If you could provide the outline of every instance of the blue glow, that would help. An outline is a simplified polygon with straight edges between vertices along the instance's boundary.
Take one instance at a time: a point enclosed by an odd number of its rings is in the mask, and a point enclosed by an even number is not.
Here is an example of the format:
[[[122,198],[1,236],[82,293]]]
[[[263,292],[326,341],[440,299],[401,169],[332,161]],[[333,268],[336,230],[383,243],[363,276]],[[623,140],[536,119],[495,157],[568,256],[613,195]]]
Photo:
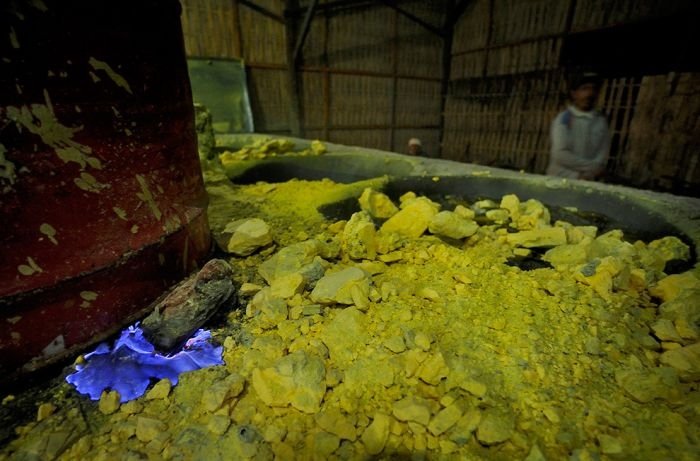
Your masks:
[[[104,390],[115,390],[120,393],[122,403],[135,399],[143,395],[153,379],[169,378],[173,386],[177,384],[179,375],[184,372],[225,364],[222,358],[223,346],[215,347],[210,342],[211,332],[200,329],[186,342],[181,351],[171,355],[163,355],[157,352],[152,344],[144,337],[143,332],[137,324],[123,331],[111,351],[107,343],[100,344],[95,351],[85,355],[86,364],[76,365],[76,372],[66,377],[66,381],[74,386],[79,393],[89,395],[92,400],[98,400]]]

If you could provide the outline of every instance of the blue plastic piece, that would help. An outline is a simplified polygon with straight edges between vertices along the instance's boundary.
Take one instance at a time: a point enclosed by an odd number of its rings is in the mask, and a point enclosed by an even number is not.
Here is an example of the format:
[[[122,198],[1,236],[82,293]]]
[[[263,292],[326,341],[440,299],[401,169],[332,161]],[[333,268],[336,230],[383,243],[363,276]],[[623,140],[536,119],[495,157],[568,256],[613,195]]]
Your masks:
[[[79,393],[89,395],[92,400],[98,400],[104,390],[115,390],[120,393],[122,403],[135,399],[144,394],[152,380],[168,378],[173,386],[177,384],[179,375],[184,372],[225,364],[222,358],[223,347],[210,344],[211,332],[200,329],[186,342],[181,351],[171,355],[163,355],[157,352],[152,344],[144,336],[138,323],[124,330],[111,351],[107,343],[100,344],[94,351],[84,356],[87,363],[76,366],[77,371],[66,377],[66,381],[74,386]]]

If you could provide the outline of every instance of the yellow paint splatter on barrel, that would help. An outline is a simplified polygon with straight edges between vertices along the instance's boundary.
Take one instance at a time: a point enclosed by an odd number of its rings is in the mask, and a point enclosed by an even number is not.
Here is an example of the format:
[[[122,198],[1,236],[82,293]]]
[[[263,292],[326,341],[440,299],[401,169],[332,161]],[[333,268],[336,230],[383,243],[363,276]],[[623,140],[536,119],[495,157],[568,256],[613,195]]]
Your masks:
[[[107,75],[116,85],[125,89],[129,94],[133,94],[131,89],[126,79],[113,70],[110,65],[105,62],[100,61],[93,57],[90,56],[89,63],[95,71],[100,70],[104,71]]]
[[[55,245],[58,245],[58,241],[55,237],[57,233],[55,228],[49,224],[48,223],[45,223],[41,224],[39,229],[42,234],[46,235],[49,240]]]
[[[157,204],[154,199],[154,197],[149,188],[145,178],[141,175],[136,175],[136,178],[141,188],[141,193],[136,194],[139,199],[146,203],[157,221],[161,219],[162,214]]]
[[[27,257],[27,264],[22,264],[18,266],[18,270],[22,275],[29,276],[38,273],[43,272],[42,268],[38,265],[32,257]]]

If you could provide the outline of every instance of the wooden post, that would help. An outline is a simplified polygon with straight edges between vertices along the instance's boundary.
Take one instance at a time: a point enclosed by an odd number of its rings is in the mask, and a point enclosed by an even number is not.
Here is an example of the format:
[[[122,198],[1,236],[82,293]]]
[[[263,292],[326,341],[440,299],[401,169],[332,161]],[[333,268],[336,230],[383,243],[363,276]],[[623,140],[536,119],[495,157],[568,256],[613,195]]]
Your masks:
[[[296,10],[299,6],[298,0],[286,0],[285,26],[287,55],[287,63],[289,107],[289,123],[291,135],[297,137],[302,137],[301,111],[300,88],[298,72],[298,63],[295,59],[294,53],[297,36],[297,22],[295,17],[290,12]]]

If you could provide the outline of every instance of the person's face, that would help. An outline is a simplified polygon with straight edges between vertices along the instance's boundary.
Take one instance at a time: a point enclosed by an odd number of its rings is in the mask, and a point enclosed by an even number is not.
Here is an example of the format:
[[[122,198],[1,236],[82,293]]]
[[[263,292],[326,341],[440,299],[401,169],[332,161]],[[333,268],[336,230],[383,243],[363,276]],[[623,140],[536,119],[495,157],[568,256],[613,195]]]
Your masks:
[[[409,144],[408,147],[408,153],[411,155],[417,155],[421,152],[420,151],[421,146],[416,144]]]
[[[598,88],[592,83],[586,83],[571,91],[571,96],[574,106],[579,109],[585,111],[593,110],[598,94]]]

